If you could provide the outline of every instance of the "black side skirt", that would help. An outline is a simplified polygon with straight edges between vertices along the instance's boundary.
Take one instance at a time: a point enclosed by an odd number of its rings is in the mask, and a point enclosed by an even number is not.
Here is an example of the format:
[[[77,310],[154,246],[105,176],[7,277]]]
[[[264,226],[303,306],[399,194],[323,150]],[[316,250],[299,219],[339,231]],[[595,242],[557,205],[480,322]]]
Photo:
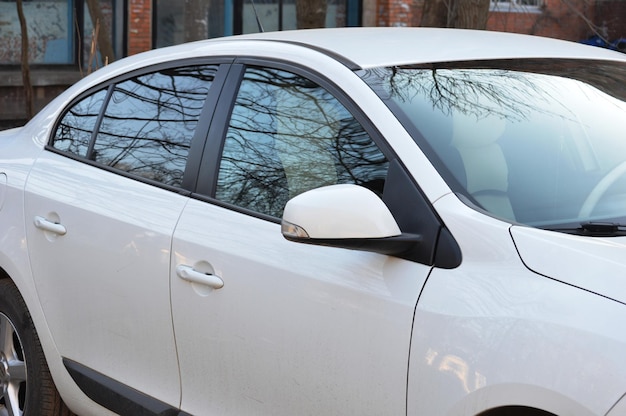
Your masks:
[[[100,373],[67,358],[63,358],[64,365],[73,379],[81,390],[91,399],[102,406],[122,416],[191,416],[178,409],[116,381]]]

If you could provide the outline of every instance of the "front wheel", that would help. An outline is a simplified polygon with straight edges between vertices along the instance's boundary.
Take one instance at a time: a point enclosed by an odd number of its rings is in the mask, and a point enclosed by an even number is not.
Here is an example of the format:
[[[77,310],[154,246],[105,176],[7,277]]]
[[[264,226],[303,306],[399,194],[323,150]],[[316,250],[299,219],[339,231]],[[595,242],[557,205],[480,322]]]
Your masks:
[[[32,415],[51,416],[68,416],[72,414],[62,401],[54,385],[37,335],[30,315],[26,307],[25,303],[15,285],[8,279],[1,279],[0,284],[0,416],[28,416]]]

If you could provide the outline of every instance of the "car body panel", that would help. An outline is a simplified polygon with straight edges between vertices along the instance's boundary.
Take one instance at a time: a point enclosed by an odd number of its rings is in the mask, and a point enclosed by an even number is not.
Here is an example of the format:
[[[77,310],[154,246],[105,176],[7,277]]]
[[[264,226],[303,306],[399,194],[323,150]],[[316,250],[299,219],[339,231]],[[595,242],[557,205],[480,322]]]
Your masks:
[[[474,415],[493,407],[514,404],[539,408],[557,415],[604,415],[626,390],[626,362],[623,358],[623,350],[626,343],[626,311],[621,304],[529,271],[517,256],[508,229],[510,224],[485,217],[460,203],[452,194],[437,202],[436,207],[463,250],[463,264],[454,270],[434,269],[421,295],[416,312],[410,364],[408,414]],[[557,243],[546,235],[545,244]],[[493,264],[487,273],[483,262]]]
[[[408,353],[414,306],[430,267],[378,254],[290,243],[281,236],[279,225],[198,201],[189,201],[176,230],[173,248],[172,301],[183,387],[182,410],[194,414],[230,414],[284,415],[309,413],[330,414],[403,414]],[[221,289],[213,289],[179,279],[174,268],[181,265],[190,266],[197,270],[217,275],[225,283]]]
[[[62,357],[75,361],[176,406],[180,398],[173,329],[169,307],[169,257],[172,233],[187,198],[45,150],[31,169],[25,191],[26,233],[38,295],[59,353]],[[39,216],[60,224],[68,230],[64,236],[36,228],[34,218]]]
[[[593,59],[626,60],[623,54],[605,50],[590,50],[588,46],[566,41],[535,36],[521,36],[510,33],[497,33],[479,30],[453,30],[438,28],[371,28],[334,29],[287,31],[245,35],[241,37],[246,39],[271,40],[305,44],[332,51],[364,68],[406,65],[428,62],[440,62],[538,57],[577,57],[584,54]],[[360,47],[360,40],[364,37],[377,39],[366,48]],[[225,40],[240,38],[234,37]]]
[[[626,414],[626,396],[624,396],[616,403],[606,415],[607,416],[619,416],[625,414]]]
[[[529,227],[513,226],[510,231],[521,258],[525,265],[535,272],[618,301],[626,304],[626,265],[624,261],[624,254],[626,250],[626,237],[587,237],[547,231]],[[552,260],[559,258],[558,263]]]
[[[0,170],[7,178],[5,201],[0,212],[0,229],[4,230],[0,239],[0,267],[14,282],[22,295],[37,329],[39,338],[56,385],[63,393],[64,400],[72,405],[72,409],[78,414],[96,414],[104,416],[112,416],[113,413],[87,399],[66,371],[47,323],[47,319],[32,275],[25,229],[27,223],[24,218],[24,187],[33,162],[41,154],[49,126],[54,121],[53,117],[43,112],[37,116],[37,122],[32,122],[23,127],[0,132]]]

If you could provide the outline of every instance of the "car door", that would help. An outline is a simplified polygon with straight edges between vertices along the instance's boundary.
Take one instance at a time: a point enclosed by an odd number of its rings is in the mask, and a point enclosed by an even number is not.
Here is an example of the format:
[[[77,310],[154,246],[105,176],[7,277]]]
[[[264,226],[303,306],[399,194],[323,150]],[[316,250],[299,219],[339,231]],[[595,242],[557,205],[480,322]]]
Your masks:
[[[396,205],[411,202],[411,195],[419,195],[389,151],[360,112],[326,80],[303,70],[253,63],[233,66],[227,84],[241,82],[234,102],[220,105],[222,124],[213,122],[196,193],[186,206],[175,231],[172,250],[172,307],[182,381],[182,410],[192,414],[275,415],[314,414],[362,415],[405,414],[408,355],[415,304],[432,266],[374,253],[292,243],[282,238],[280,220],[286,200],[302,192],[325,185],[352,183],[363,186],[382,196],[388,192],[389,175],[405,178],[395,193]],[[436,221],[426,214],[417,221]]]
[[[170,305],[169,265],[172,234],[181,212],[188,199],[184,174],[195,134],[205,137],[206,100],[218,70],[215,65],[185,65],[164,68],[123,79],[78,98],[61,117],[54,130],[50,143],[31,171],[26,188],[25,202],[27,237],[37,289],[46,318],[58,350],[66,366],[83,391],[101,404],[118,413],[141,414],[141,407],[179,408],[180,389]],[[138,400],[137,391],[152,397]]]

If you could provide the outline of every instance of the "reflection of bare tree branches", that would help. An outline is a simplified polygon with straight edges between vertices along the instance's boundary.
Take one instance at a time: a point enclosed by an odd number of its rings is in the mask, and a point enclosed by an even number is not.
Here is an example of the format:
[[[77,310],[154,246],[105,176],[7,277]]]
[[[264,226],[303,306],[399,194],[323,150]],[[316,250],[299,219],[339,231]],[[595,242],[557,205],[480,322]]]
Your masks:
[[[522,120],[527,118],[530,113],[536,110],[539,96],[544,102],[545,107],[549,109],[551,105],[561,105],[544,93],[547,86],[543,85],[543,95],[534,94],[537,90],[535,79],[524,74],[496,69],[401,68],[388,68],[372,70],[367,80],[373,80],[384,89],[388,97],[403,104],[409,104],[417,97],[427,97],[434,108],[447,115],[457,112],[467,115],[472,115],[479,119],[489,117],[496,117],[512,120]]]
[[[565,109],[559,99],[555,98],[558,94],[560,86],[551,83],[550,78],[536,74],[556,75],[585,82],[608,94],[622,99],[626,99],[626,71],[614,69],[619,64],[608,62],[589,62],[585,64],[578,60],[556,59],[528,59],[521,60],[445,63],[438,65],[418,65],[410,67],[392,68],[381,68],[368,71],[365,77],[368,82],[380,89],[382,96],[404,104],[410,103],[416,97],[428,97],[434,107],[447,116],[456,111],[468,115],[474,115],[477,119],[493,116],[511,120],[522,120],[539,108],[550,114],[554,108]]]
[[[361,126],[343,106],[326,90],[306,79],[297,75],[278,70],[250,68],[246,74],[234,109],[226,139],[220,170],[216,197],[221,200],[259,212],[279,217],[287,200],[297,194],[316,187],[339,183],[354,183],[368,186],[381,194],[387,167],[386,159]]]
[[[97,118],[101,110],[104,99],[106,94],[106,90],[102,90],[85,98],[72,107],[64,116],[57,128],[53,141],[53,145],[56,149],[72,153],[79,156],[86,157],[89,146],[96,124]]]
[[[58,149],[91,158],[109,166],[153,180],[175,186],[180,185],[192,137],[217,66],[195,66],[163,70],[133,78],[116,85],[108,104],[93,147],[94,155],[87,154],[97,118],[104,100],[105,91],[101,91],[74,105],[64,117],[56,132],[54,146]]]

